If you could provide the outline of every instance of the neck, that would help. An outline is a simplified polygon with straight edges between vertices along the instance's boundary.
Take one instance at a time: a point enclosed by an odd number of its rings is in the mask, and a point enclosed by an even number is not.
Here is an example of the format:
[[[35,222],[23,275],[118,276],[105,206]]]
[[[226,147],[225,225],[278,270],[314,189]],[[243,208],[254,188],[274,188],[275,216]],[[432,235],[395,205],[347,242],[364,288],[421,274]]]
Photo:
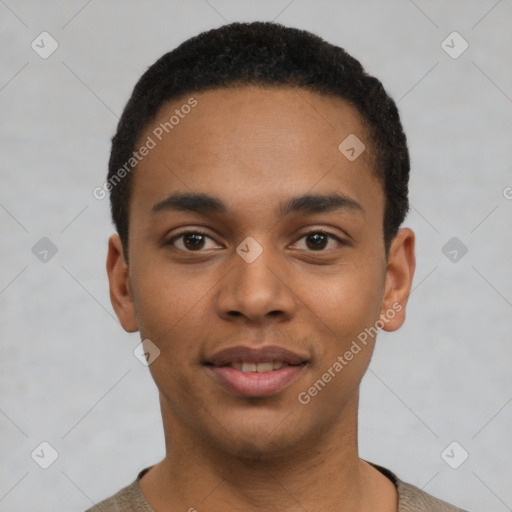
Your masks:
[[[300,443],[300,448],[287,449],[282,452],[249,457],[234,453],[229,453],[178,421],[162,407],[166,440],[166,458],[146,474],[141,481],[141,489],[154,510],[181,510],[217,512],[228,510],[243,510],[249,512],[265,510],[277,510],[284,512],[301,509],[313,512],[328,510],[347,512],[396,510],[396,492],[390,482],[372,467],[359,459],[357,449],[357,403],[335,426],[322,432],[316,432]],[[394,500],[391,508],[380,508],[381,499],[376,500],[377,494],[381,496],[385,489]]]

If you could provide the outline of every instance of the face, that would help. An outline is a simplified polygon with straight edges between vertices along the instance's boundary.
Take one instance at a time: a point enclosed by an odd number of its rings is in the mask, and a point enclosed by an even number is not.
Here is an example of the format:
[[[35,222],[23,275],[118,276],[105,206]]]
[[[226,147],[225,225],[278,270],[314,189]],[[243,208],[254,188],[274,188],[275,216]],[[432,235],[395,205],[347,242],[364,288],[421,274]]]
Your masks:
[[[118,235],[111,237],[107,264],[112,302],[124,329],[139,332],[161,351],[149,368],[160,392],[164,423],[171,431],[189,432],[192,437],[230,453],[264,457],[289,452],[295,446],[305,446],[322,432],[349,427],[355,423],[359,385],[373,352],[375,326],[394,331],[402,324],[414,268],[413,233],[406,229],[399,232],[386,259],[383,236],[384,194],[372,170],[371,146],[358,113],[343,100],[293,88],[246,88],[214,90],[193,95],[197,103],[159,142],[153,132],[190,98],[166,104],[139,140],[151,137],[157,142],[134,170],[129,212],[129,267],[124,260]],[[337,146],[353,133],[367,146],[358,159],[348,159]]]

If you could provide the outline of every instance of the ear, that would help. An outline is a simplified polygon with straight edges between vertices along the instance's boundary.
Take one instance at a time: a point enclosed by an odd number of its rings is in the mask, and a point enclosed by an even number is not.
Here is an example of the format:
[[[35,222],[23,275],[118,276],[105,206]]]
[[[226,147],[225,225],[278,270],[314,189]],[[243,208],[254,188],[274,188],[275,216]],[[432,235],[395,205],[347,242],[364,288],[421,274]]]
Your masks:
[[[138,328],[136,320],[133,300],[130,285],[130,280],[128,270],[128,266],[125,260],[121,240],[117,233],[110,237],[108,245],[108,250],[106,266],[109,281],[110,295],[111,302],[117,316],[123,328],[128,332],[136,332]]]
[[[381,317],[382,329],[386,331],[393,331],[399,329],[405,321],[405,314],[407,302],[410,294],[415,268],[415,254],[414,250],[415,242],[415,236],[413,231],[408,228],[402,228],[398,232],[392,242],[389,250],[386,273],[384,297],[382,302]]]

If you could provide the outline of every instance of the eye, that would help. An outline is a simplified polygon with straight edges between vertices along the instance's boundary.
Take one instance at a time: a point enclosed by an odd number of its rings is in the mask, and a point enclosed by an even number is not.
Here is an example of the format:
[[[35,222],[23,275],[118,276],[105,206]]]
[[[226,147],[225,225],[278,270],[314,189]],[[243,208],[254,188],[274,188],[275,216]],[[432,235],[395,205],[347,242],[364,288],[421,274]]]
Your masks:
[[[205,233],[200,231],[187,231],[176,235],[169,240],[167,244],[184,251],[191,252],[198,252],[205,248],[207,240],[213,241],[213,245],[210,249],[219,247],[220,246],[214,242],[214,240]]]
[[[304,242],[305,248],[314,251],[322,251],[326,249],[333,248],[339,245],[345,245],[346,243],[341,239],[337,236],[331,233],[323,231],[312,231],[307,233],[300,238],[299,241],[304,240]],[[329,246],[329,242],[332,242],[331,246]],[[303,249],[304,247],[298,247]]]
[[[188,252],[202,252],[202,250],[221,248],[207,233],[197,230],[180,233],[172,237],[166,244],[174,247],[180,250]],[[299,249],[320,252],[342,245],[346,245],[346,242],[332,233],[324,231],[319,230],[315,231],[311,231],[303,235],[295,244],[299,244]],[[210,241],[210,247],[208,247],[208,241]],[[303,241],[301,247],[299,242]]]

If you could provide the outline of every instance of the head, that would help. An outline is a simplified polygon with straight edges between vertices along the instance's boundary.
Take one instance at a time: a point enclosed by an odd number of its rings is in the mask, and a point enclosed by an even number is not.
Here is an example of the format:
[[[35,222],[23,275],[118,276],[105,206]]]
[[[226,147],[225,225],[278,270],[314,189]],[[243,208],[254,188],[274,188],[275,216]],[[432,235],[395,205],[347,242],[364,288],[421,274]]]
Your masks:
[[[407,210],[409,162],[406,141],[395,105],[378,80],[367,75],[359,63],[342,50],[309,33],[271,23],[236,23],[196,36],[156,61],[139,80],[122,116],[113,142],[109,168],[112,214],[118,233],[110,238],[107,263],[112,304],[125,330],[139,332],[158,356],[149,367],[160,391],[164,422],[175,437],[181,434],[239,456],[271,457],[289,453],[290,447],[306,446],[334,428],[352,430],[356,419],[359,384],[369,363],[378,329],[395,330],[402,325],[414,270],[414,236],[409,229],[399,229]],[[240,362],[263,361],[262,372],[286,381],[283,387],[252,388],[248,380],[237,381]],[[283,363],[285,351],[293,353],[286,369],[268,371],[268,362]]]
[[[387,94],[379,80],[367,74],[359,62],[341,48],[328,43],[312,33],[272,23],[258,22],[254,23],[235,23],[205,32],[188,40],[156,61],[143,75],[137,83],[120,119],[112,144],[108,176],[113,221],[122,241],[126,258],[128,254],[129,208],[134,170],[140,160],[133,155],[144,143],[143,130],[150,125],[164,104],[182,97],[189,97],[201,91],[248,85],[272,87],[293,87],[340,98],[354,107],[364,123],[370,151],[374,160],[373,171],[380,181],[385,197],[385,209],[382,228],[386,252],[406,216],[408,209],[409,157],[406,139],[395,103]],[[152,135],[154,139],[167,134],[164,130]],[[119,179],[120,169],[123,177]]]

